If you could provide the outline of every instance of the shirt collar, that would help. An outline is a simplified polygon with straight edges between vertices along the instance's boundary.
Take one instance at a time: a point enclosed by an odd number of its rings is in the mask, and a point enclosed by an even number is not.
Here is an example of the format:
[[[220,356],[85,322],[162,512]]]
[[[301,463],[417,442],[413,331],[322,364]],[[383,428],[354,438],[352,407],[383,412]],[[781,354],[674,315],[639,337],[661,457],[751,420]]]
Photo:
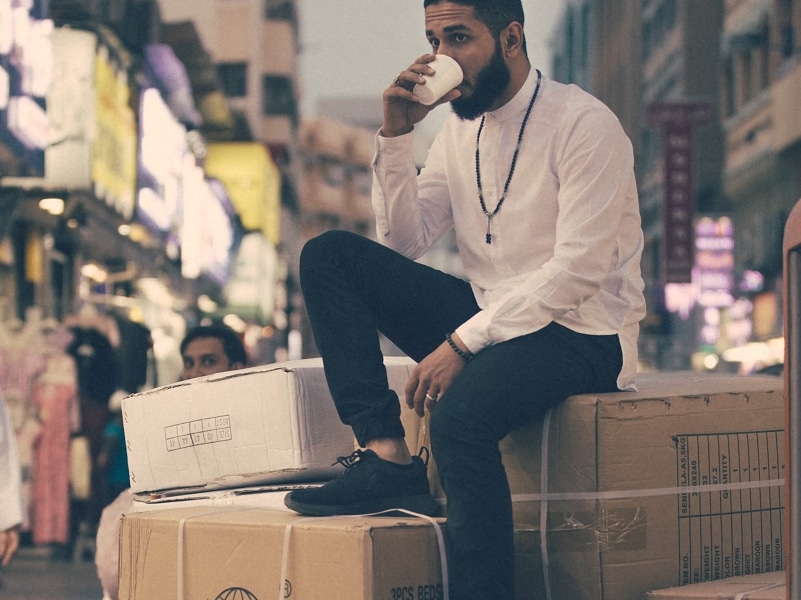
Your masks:
[[[531,68],[527,78],[522,87],[511,100],[496,110],[486,113],[488,119],[499,121],[505,121],[526,110],[529,102],[535,90],[538,76],[536,69]]]

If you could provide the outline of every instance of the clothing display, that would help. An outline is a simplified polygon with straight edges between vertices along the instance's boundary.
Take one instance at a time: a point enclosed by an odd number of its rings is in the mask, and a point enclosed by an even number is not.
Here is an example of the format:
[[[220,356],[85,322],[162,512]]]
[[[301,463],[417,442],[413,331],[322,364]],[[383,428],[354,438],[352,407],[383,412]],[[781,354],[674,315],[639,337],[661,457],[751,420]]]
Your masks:
[[[70,469],[70,437],[78,428],[77,384],[74,362],[69,355],[57,353],[54,348],[44,347],[51,352],[46,358],[46,368],[34,384],[32,399],[38,409],[40,428],[36,448],[33,487],[32,529],[34,544],[56,543],[65,544],[69,541],[69,514],[70,494],[69,483]]]
[[[30,510],[33,500],[32,495],[35,455],[35,443],[38,437],[40,428],[36,405],[32,402],[33,386],[36,379],[46,366],[42,352],[42,341],[39,319],[33,319],[27,323],[15,320],[2,325],[0,333],[0,391],[5,397],[10,423],[15,436],[20,466],[23,501],[23,512],[22,531],[30,530]]]
[[[81,524],[96,525],[103,507],[112,498],[106,471],[95,464],[103,446],[106,433],[122,441],[121,423],[114,422],[108,401],[115,392],[126,394],[148,386],[153,376],[150,330],[120,314],[113,314],[90,307],[59,322],[42,318],[39,309],[28,309],[25,322],[15,319],[0,323],[0,396],[5,398],[0,424],[7,427],[15,450],[13,468],[6,453],[0,456],[0,510],[4,521],[17,513],[23,530],[35,545],[55,545],[69,548]],[[78,433],[88,442],[88,463],[80,465],[73,464],[72,441]],[[113,462],[116,491],[127,486],[127,470],[118,451]],[[89,477],[90,484],[74,495],[69,478],[76,469]],[[5,503],[15,496],[22,497],[22,509],[17,511],[5,510]],[[6,477],[2,469],[17,470],[17,485],[13,477]],[[0,452],[10,442],[0,432]],[[122,379],[127,387],[119,387]]]

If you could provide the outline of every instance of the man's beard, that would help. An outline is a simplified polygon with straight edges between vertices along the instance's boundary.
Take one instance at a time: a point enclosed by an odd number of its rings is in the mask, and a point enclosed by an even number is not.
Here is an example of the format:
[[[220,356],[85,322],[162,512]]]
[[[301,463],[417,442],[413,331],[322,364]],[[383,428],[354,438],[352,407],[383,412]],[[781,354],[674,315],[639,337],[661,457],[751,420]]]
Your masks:
[[[462,120],[473,120],[485,113],[495,102],[500,95],[505,91],[511,79],[511,74],[509,68],[504,60],[500,42],[496,42],[496,49],[489,63],[477,74],[474,88],[472,93],[465,97],[461,96],[451,102],[452,111]]]

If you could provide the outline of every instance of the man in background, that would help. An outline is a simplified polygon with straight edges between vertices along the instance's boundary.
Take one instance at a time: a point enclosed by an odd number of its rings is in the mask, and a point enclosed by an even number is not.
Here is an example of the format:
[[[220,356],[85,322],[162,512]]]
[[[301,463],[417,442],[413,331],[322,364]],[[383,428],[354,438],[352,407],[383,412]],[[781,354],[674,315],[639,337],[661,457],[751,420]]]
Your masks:
[[[242,340],[234,331],[223,325],[196,326],[186,334],[180,346],[183,367],[180,376],[181,381],[227,371],[242,369],[247,365],[247,355]],[[103,589],[103,600],[114,600],[118,597],[119,555],[119,535],[121,518],[126,514],[133,512],[133,496],[129,488],[120,493],[103,511],[97,531],[95,561],[98,575]]]
[[[239,336],[231,329],[223,325],[210,325],[193,328],[187,333],[180,346],[180,351],[183,363],[180,379],[185,380],[221,372],[243,368],[247,362],[247,355],[243,344]]]

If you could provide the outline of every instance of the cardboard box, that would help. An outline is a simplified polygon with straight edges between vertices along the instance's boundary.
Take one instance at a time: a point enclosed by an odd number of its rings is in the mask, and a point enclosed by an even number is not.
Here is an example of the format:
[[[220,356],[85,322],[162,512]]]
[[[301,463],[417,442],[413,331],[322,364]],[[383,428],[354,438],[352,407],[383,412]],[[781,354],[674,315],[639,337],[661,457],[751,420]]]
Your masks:
[[[196,507],[155,511],[125,516],[122,523],[121,541],[120,600],[179,597],[184,598],[271,598],[280,597],[313,600],[349,599],[356,600],[442,598],[442,577],[437,530],[433,524],[422,519],[386,517],[358,517],[306,518],[287,511],[253,508]]]
[[[555,408],[545,422],[537,422],[514,432],[500,443],[514,501],[517,598],[545,597],[546,586],[554,597],[575,600],[642,600],[648,591],[776,570],[784,568],[783,506],[784,440],[782,379],[770,377],[746,377],[691,373],[640,374],[637,392],[573,396]],[[258,378],[278,377],[286,388],[302,390],[280,394],[290,415],[278,421],[294,433],[308,397],[320,398],[310,406],[328,415],[321,428],[340,426],[318,362],[299,361],[311,371],[293,369],[270,375],[270,368]],[[325,471],[333,456],[349,454],[355,443],[347,427],[341,450],[323,450],[316,467],[300,467],[298,459],[284,472],[238,468],[237,477],[216,478],[204,474],[203,491],[230,486],[232,479],[247,485],[316,479]],[[427,423],[403,405],[402,414],[407,443],[414,454],[421,445],[429,445]],[[390,384],[401,396],[414,363],[407,358],[386,358]],[[250,397],[274,395],[274,388],[254,395],[251,385],[237,384],[233,393],[214,396],[237,408]],[[211,505],[261,503],[258,498],[225,494],[209,497]],[[440,497],[435,461],[428,464],[433,491]],[[183,393],[184,412],[198,413],[196,400]],[[162,486],[182,473],[172,465],[160,479]],[[216,459],[196,454],[195,463],[214,463]],[[309,380],[317,381],[316,391],[309,391]],[[206,383],[210,389],[226,379]],[[242,413],[256,423],[248,409]],[[270,436],[259,432],[261,443]],[[302,439],[316,442],[319,435]]]
[[[650,591],[646,595],[646,600],[785,600],[787,591],[784,570],[776,572],[729,578],[723,580],[661,590]]]
[[[543,597],[548,586],[552,597],[576,600],[642,600],[647,591],[748,574],[775,571],[784,567],[783,516],[784,444],[782,382],[778,378],[704,375],[695,373],[672,373],[640,376],[638,392],[572,396],[553,410],[549,419],[512,433],[500,443],[514,501],[518,598]]]
[[[327,387],[321,359],[304,359],[213,375],[162,387],[125,398],[122,405],[132,491],[137,493],[169,489],[195,490],[227,488],[277,482],[325,480],[341,472],[342,467],[331,467],[337,457],[350,455],[355,445],[352,430],[341,423]],[[388,358],[385,362],[391,387],[402,392],[414,363],[409,358]]]

